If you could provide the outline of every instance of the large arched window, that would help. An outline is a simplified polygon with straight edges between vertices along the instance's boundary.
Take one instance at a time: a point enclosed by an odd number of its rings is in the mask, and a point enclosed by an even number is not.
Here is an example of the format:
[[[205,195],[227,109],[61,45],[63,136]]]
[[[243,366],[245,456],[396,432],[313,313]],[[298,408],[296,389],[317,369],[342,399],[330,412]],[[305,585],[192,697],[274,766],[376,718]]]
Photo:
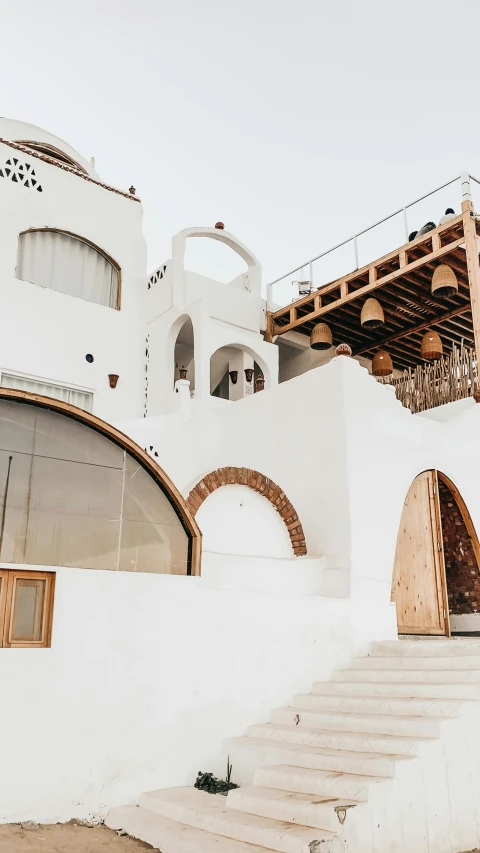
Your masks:
[[[46,229],[33,229],[20,234],[17,270],[17,278],[78,298],[112,308],[120,308],[120,268],[114,261],[89,242],[71,233],[44,228]]]
[[[17,392],[1,389],[0,394],[0,562],[45,566],[66,566],[78,568],[144,572],[186,575],[198,568],[200,534],[181,497],[161,469],[128,438],[93,416],[62,403],[26,396],[21,400],[12,398]]]

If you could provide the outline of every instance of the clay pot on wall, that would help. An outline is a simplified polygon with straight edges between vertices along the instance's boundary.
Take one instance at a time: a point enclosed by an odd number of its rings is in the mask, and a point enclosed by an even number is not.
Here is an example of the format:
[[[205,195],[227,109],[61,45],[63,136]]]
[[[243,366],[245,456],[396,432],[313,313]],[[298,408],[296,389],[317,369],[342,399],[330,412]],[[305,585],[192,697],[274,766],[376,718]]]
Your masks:
[[[238,378],[238,370],[233,370],[229,371],[229,376],[231,381],[233,385],[237,384]]]
[[[263,376],[259,376],[255,381],[255,392],[263,391],[265,386],[265,381]]]
[[[109,374],[108,376],[109,380],[110,388],[114,389],[116,388],[119,377],[119,375],[115,374]]]
[[[187,377],[187,370],[183,365],[182,368],[179,369],[179,375],[181,380],[185,380]]]
[[[253,368],[246,368],[244,372],[245,372],[245,375],[247,383],[251,383],[253,378],[254,371]]]

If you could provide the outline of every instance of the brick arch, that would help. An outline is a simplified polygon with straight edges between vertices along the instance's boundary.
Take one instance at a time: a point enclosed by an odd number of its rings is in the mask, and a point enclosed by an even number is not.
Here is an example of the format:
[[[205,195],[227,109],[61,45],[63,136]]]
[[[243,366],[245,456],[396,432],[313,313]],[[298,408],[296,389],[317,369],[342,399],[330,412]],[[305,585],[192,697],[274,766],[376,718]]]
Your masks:
[[[217,469],[204,476],[190,492],[186,501],[190,513],[194,516],[206,498],[220,487],[231,484],[245,485],[267,498],[279,513],[287,528],[295,556],[307,555],[306,543],[303,527],[293,506],[281,488],[271,480],[257,471],[245,468],[226,467]]]

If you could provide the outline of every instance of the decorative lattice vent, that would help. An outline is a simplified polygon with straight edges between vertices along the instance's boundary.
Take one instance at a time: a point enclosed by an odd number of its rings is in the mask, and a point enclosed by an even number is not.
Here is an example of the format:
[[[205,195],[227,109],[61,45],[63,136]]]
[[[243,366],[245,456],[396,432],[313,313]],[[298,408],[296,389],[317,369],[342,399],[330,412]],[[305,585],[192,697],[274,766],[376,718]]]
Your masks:
[[[12,157],[6,161],[4,166],[0,170],[0,177],[9,179],[13,182],[24,185],[26,187],[34,189],[39,192],[43,191],[35,175],[35,171],[30,163],[22,163],[16,158]]]

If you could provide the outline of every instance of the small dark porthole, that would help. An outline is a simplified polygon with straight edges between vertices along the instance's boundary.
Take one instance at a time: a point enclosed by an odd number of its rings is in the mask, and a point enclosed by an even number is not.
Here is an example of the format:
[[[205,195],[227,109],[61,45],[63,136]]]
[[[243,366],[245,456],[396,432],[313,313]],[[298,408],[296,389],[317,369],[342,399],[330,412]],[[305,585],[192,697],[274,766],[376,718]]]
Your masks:
[[[94,360],[94,356],[92,354],[88,353],[85,357],[86,361],[91,364]]]

